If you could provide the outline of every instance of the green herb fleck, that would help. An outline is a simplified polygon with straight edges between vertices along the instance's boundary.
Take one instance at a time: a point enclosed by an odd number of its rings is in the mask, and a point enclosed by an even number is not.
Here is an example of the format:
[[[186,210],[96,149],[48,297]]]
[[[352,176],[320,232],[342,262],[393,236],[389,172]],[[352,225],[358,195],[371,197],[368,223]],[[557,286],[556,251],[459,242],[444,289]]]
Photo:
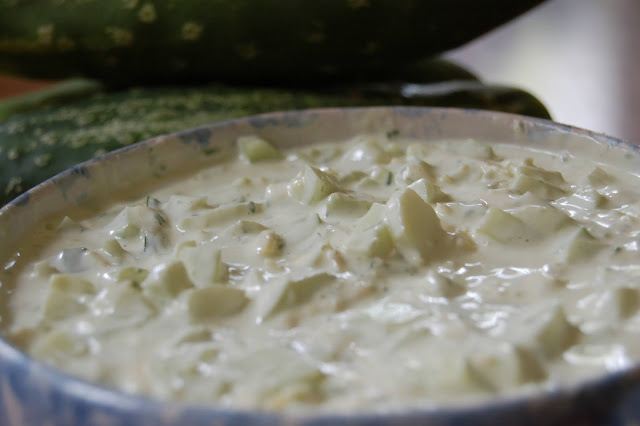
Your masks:
[[[393,129],[388,131],[387,131],[386,135],[387,139],[392,139],[398,136],[400,132],[399,131],[398,129]]]
[[[162,225],[167,222],[166,221],[160,214],[156,213],[155,212],[154,216],[159,225]]]
[[[151,197],[152,196],[147,196],[146,201],[145,203],[147,207],[156,208],[158,208],[160,203],[160,201],[155,198]]]
[[[393,178],[393,173],[390,171],[389,170],[387,177],[386,184],[387,186],[391,185]]]
[[[615,246],[614,252],[615,254],[620,253],[623,249],[622,247],[618,246],[616,248]]]
[[[136,290],[141,290],[141,286],[139,282],[137,281],[132,281],[130,286]]]
[[[255,213],[256,211],[256,204],[252,201],[248,203],[248,209],[250,213]]]

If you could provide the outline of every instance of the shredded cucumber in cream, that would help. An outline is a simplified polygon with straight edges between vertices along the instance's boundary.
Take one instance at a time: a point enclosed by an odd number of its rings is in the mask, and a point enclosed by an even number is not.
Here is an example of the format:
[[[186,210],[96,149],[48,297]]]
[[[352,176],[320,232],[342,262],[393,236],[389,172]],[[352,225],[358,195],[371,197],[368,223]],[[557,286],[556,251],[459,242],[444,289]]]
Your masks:
[[[416,141],[388,132],[282,151],[269,141],[251,134],[238,139],[236,157],[151,193],[133,203],[118,203],[92,218],[65,217],[62,221],[45,223],[20,248],[20,261],[0,272],[3,287],[12,289],[3,326],[6,337],[36,358],[78,376],[132,393],[234,408],[280,410],[384,411],[412,407],[434,407],[549,389],[627,367],[640,358],[640,177],[590,157],[472,140]]]

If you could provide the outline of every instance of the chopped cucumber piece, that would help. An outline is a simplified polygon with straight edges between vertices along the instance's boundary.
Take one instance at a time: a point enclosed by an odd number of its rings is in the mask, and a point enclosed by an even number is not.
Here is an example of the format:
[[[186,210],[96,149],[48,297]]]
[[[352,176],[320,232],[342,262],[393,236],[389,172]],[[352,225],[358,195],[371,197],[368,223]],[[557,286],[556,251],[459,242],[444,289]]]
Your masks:
[[[248,217],[263,212],[263,204],[250,201],[246,202],[225,204],[201,213],[195,213],[184,218],[180,223],[180,227],[185,230],[204,229],[224,225],[232,221],[235,221],[242,217]]]
[[[196,321],[204,321],[234,314],[238,312],[247,304],[248,300],[243,290],[228,286],[215,284],[207,287],[195,289],[189,294],[188,301],[188,307],[191,320]]]
[[[188,275],[187,271],[182,261],[176,261],[168,264],[161,264],[153,268],[147,278],[141,284],[144,294],[158,306],[163,306],[176,298],[181,292],[194,286]]]
[[[489,208],[486,213],[476,232],[482,233],[504,244],[513,243],[528,243],[534,241],[539,237],[539,233],[517,217],[500,209],[494,208]]]
[[[422,160],[410,159],[407,160],[407,165],[403,167],[400,176],[402,180],[406,184],[410,184],[422,179],[430,182],[434,182],[436,178],[435,167]]]
[[[43,315],[45,319],[53,321],[60,321],[81,314],[86,311],[89,297],[95,295],[95,289],[92,283],[78,276],[66,274],[55,274],[50,278],[48,291],[44,305]]]
[[[259,255],[266,257],[273,257],[281,255],[285,247],[285,240],[278,234],[271,230],[265,230],[258,235],[256,243],[256,250]]]
[[[545,379],[547,375],[543,365],[534,352],[527,348],[517,346],[507,343],[498,343],[488,348],[479,348],[468,357],[468,364],[470,373],[481,385],[494,392],[505,390],[530,382],[536,382]]]
[[[336,192],[329,195],[326,202],[324,219],[336,216],[341,217],[361,217],[367,213],[372,204],[372,200],[368,198],[339,192]]]
[[[206,287],[216,283],[225,283],[228,279],[228,265],[221,260],[221,252],[219,248],[212,243],[208,242],[203,244],[185,245],[180,248],[177,253],[178,258],[182,261],[192,282],[198,287]]]
[[[272,315],[295,306],[299,306],[307,301],[320,289],[334,282],[336,278],[332,275],[325,273],[318,273],[309,276],[297,279],[284,278],[267,283],[262,290],[256,302],[256,320],[260,322]]]
[[[342,191],[335,177],[314,167],[306,166],[304,170],[299,173],[288,185],[288,190],[289,194],[292,198],[296,199],[304,204],[313,204],[325,198],[335,192]]]
[[[366,214],[356,222],[353,233],[346,243],[346,251],[350,251],[367,255],[369,257],[385,257],[393,251],[394,246],[388,226],[386,223],[386,207],[378,203],[373,203]]]
[[[252,135],[250,136],[245,136],[238,138],[237,142],[241,157],[250,163],[255,163],[260,161],[276,159],[282,158],[282,153],[276,148],[268,142],[257,136]]]
[[[411,265],[418,266],[424,264],[440,255],[447,238],[447,235],[442,228],[438,217],[432,207],[417,195],[415,191],[408,188],[391,196],[387,204],[386,220],[395,245],[402,255]]]
[[[587,261],[605,247],[607,246],[595,238],[585,229],[581,227],[576,227],[569,232],[565,237],[560,249],[560,259],[568,263],[573,263]]]
[[[451,201],[451,197],[447,194],[443,192],[439,186],[423,178],[416,181],[409,185],[409,188],[416,192],[425,202],[430,203],[434,203]]]

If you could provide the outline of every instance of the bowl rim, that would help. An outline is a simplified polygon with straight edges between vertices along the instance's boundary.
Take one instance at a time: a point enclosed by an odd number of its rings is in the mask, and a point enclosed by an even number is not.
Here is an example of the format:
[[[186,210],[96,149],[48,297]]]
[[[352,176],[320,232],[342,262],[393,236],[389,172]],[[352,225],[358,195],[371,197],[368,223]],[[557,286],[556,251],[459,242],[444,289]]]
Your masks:
[[[126,392],[77,377],[35,359],[21,349],[11,344],[0,330],[0,365],[9,363],[11,367],[38,374],[43,385],[51,386],[55,391],[85,403],[95,404],[118,411],[123,414],[144,415],[154,415],[186,411],[196,416],[221,416],[223,424],[239,421],[243,424],[362,424],[377,423],[384,419],[393,423],[400,421],[410,423],[428,421],[435,424],[448,423],[455,419],[479,419],[483,416],[502,418],[505,413],[521,414],[532,407],[544,407],[554,402],[573,399],[606,388],[616,388],[622,384],[624,388],[636,387],[640,390],[640,360],[620,370],[603,374],[569,385],[561,385],[537,390],[531,394],[502,396],[440,407],[424,408],[410,406],[405,409],[383,412],[369,411],[339,412],[335,413],[312,410],[305,412],[278,412],[255,409],[232,409],[209,404],[198,404],[162,399]],[[57,174],[25,192],[0,208],[0,220],[10,210],[28,204],[32,195],[41,191],[46,191],[48,186],[79,169],[98,166],[103,160],[138,150],[148,145],[162,142],[169,137],[188,136],[201,130],[216,131],[243,122],[281,123],[302,114],[319,114],[323,120],[346,110],[354,113],[380,111],[457,115],[462,118],[472,116],[480,118],[491,126],[499,126],[516,122],[529,126],[536,131],[574,134],[592,139],[596,142],[640,152],[640,146],[628,141],[602,133],[544,119],[509,113],[461,108],[431,107],[380,106],[374,107],[317,108],[313,109],[280,111],[248,116],[212,123],[147,139],[78,164]],[[0,389],[0,406],[2,405],[3,389]]]

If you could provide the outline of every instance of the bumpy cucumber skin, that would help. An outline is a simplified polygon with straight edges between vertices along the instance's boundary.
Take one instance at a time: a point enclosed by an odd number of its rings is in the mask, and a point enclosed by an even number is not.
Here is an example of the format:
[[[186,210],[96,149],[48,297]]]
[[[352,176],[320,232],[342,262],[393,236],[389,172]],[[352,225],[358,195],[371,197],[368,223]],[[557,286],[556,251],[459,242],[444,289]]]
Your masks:
[[[45,89],[0,100],[0,123],[14,115],[27,113],[48,106],[63,105],[75,100],[79,100],[105,91],[105,86],[103,82],[95,80],[82,78],[70,78]],[[380,76],[383,80],[396,81],[411,81],[419,83],[429,83],[456,80],[479,81],[477,76],[465,68],[453,62],[440,58],[426,58],[406,67],[398,67]],[[362,76],[340,84],[352,87],[357,84],[359,80],[366,81],[366,77]],[[296,88],[295,82],[288,82],[287,89]],[[337,86],[335,81],[330,85],[324,85],[326,89]],[[316,90],[321,90],[323,84],[315,84]]]
[[[521,90],[490,86],[477,82],[448,82],[448,87],[442,87],[442,83],[422,86],[425,93],[402,96],[402,85],[379,85],[339,91],[318,93],[269,89],[241,89],[228,87],[141,89],[100,96],[61,107],[51,108],[35,113],[16,116],[0,124],[0,204],[4,204],[26,190],[73,165],[107,152],[154,136],[227,119],[271,111],[323,107],[391,105],[454,106],[499,110],[548,118],[548,112],[540,102],[530,94]],[[427,87],[432,87],[434,91],[429,95]]]
[[[48,0],[12,1],[0,1],[0,70],[33,77],[61,78],[80,74],[116,84],[186,83],[216,80],[265,84],[283,83],[293,80],[309,82],[366,74],[378,78],[393,69],[461,45],[533,7],[544,0],[333,0],[311,1],[289,0],[196,0],[186,1],[164,0]]]

